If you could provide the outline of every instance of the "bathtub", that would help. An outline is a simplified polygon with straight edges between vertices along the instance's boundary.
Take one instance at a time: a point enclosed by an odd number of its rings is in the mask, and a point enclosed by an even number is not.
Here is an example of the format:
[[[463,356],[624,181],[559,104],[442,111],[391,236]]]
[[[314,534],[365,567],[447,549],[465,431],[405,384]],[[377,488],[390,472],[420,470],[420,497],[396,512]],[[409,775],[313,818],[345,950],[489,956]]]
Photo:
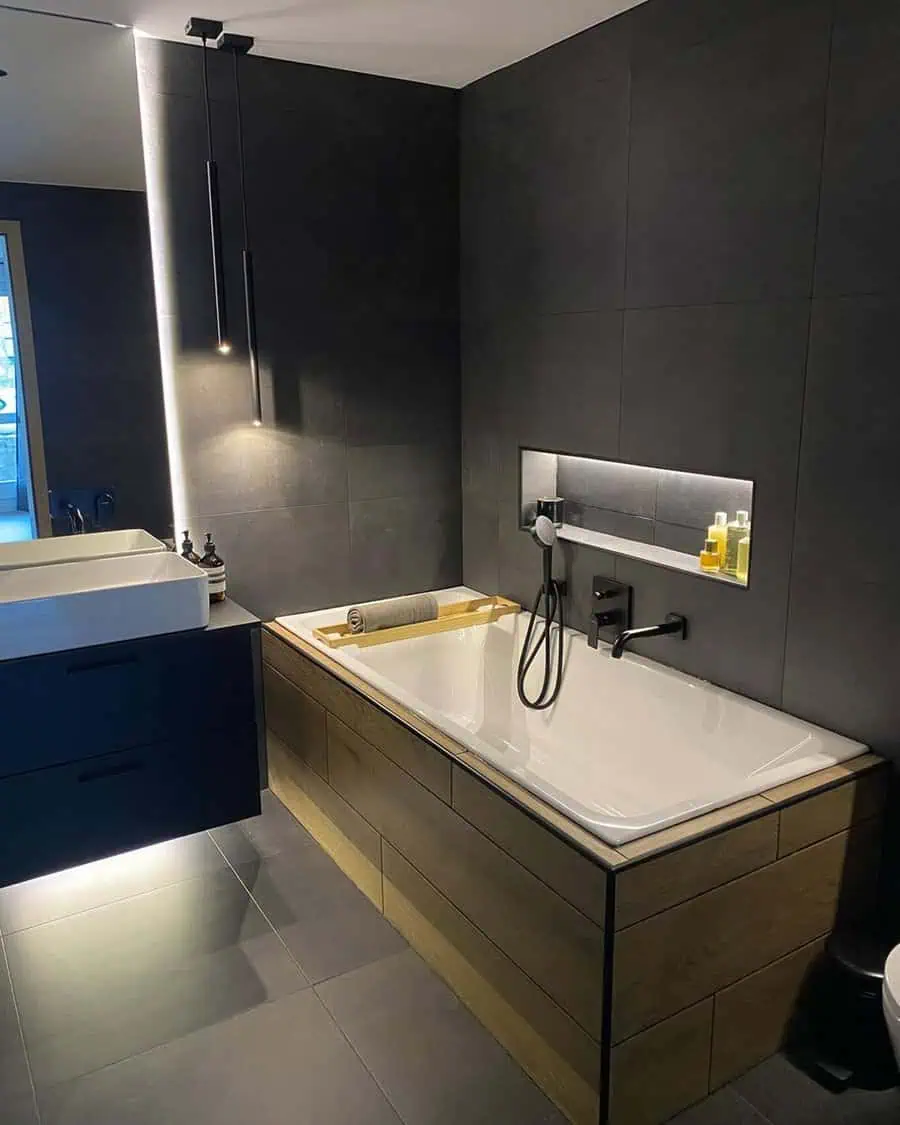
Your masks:
[[[864,745],[631,653],[612,661],[606,644],[593,651],[582,634],[567,629],[563,688],[555,705],[544,713],[527,710],[518,702],[515,671],[528,615],[509,615],[489,625],[367,647],[330,648],[315,639],[313,629],[346,619],[346,607],[277,618],[280,624],[498,769],[610,845],[622,844],[866,752]],[[436,592],[441,603],[479,596],[475,591],[462,587]]]

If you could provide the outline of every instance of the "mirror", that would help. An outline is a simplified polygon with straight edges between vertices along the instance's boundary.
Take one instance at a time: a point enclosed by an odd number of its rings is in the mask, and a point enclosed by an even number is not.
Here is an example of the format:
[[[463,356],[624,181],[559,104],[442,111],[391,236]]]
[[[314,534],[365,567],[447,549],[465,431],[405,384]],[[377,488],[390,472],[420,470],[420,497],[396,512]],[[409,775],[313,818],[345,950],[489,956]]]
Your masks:
[[[156,535],[171,536],[171,501],[133,33],[129,29],[18,10],[0,9],[0,128],[0,539],[141,526]]]

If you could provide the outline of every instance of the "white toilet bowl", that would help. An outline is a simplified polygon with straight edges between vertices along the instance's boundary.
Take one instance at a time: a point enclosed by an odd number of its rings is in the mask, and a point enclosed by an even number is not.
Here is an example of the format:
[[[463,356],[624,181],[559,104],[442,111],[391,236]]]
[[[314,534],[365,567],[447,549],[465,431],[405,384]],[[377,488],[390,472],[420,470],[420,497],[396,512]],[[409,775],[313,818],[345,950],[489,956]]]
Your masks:
[[[882,991],[883,1009],[895,1058],[900,1067],[900,946],[896,946],[889,955],[886,962]]]

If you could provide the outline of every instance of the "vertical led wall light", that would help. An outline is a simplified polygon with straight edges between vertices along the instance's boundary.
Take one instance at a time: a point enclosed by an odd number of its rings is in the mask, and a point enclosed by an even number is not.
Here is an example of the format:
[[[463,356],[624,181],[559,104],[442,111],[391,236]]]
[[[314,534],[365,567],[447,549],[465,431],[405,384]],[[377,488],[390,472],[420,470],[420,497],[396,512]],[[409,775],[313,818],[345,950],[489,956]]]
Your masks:
[[[202,83],[207,139],[207,185],[213,280],[216,321],[217,351],[224,356],[231,353],[231,345],[228,337],[227,310],[224,277],[218,171],[214,155],[208,73],[207,41],[216,39],[221,34],[223,25],[220,21],[192,17],[184,28],[187,37],[198,38],[202,41]]]
[[[252,403],[252,421],[255,426],[262,426],[262,413],[252,251],[250,245],[245,169],[242,111],[240,88],[240,58],[248,53],[255,43],[252,37],[224,32],[217,39],[217,49],[231,52],[233,59],[233,73],[235,97],[243,239],[242,263],[248,350],[251,381]]]

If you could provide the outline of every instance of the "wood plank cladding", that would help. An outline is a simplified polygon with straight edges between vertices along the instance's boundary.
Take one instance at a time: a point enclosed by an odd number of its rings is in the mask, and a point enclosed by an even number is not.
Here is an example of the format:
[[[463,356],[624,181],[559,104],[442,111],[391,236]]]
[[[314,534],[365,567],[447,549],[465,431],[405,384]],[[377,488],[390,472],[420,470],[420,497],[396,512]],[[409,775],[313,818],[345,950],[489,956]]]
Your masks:
[[[710,1089],[718,1088],[776,1052],[782,1046],[808,973],[825,946],[824,939],[819,939],[756,972],[718,993],[715,998],[710,1076]]]
[[[854,823],[882,815],[887,795],[886,768],[872,770],[853,778],[841,785],[792,804],[782,810],[779,843],[779,855],[783,856],[850,827]]]
[[[833,929],[844,896],[855,890],[863,840],[846,831],[618,932],[613,987],[613,1043],[618,1042],[765,966]]]
[[[513,962],[389,844],[384,844],[384,907],[386,916],[454,991],[576,1125],[597,1125],[601,1069],[601,1047]]]
[[[326,712],[321,705],[271,667],[264,665],[263,674],[267,728],[298,755],[307,765],[323,778],[327,778],[327,757]]]
[[[575,850],[458,765],[453,766],[453,807],[470,823],[584,914],[601,926],[604,922],[607,876],[602,868]]]
[[[381,862],[381,839],[378,833],[287,745],[270,733],[268,739],[269,780],[273,792],[362,891],[379,909],[383,909]]]
[[[620,929],[775,861],[778,841],[778,812],[773,811],[716,835],[625,869],[618,875],[616,887],[616,928]]]
[[[658,1125],[707,1095],[713,1004],[711,997],[659,1023],[612,1049],[611,1062],[609,1125]]]
[[[378,747],[384,754],[443,800],[450,802],[450,763],[446,756],[326,671],[279,639],[263,631],[263,658],[286,678],[309,694],[359,735]]]
[[[603,940],[602,930],[347,726],[330,714],[328,720],[328,762],[330,783],[376,830],[589,1033],[599,1040],[601,1027]]]

